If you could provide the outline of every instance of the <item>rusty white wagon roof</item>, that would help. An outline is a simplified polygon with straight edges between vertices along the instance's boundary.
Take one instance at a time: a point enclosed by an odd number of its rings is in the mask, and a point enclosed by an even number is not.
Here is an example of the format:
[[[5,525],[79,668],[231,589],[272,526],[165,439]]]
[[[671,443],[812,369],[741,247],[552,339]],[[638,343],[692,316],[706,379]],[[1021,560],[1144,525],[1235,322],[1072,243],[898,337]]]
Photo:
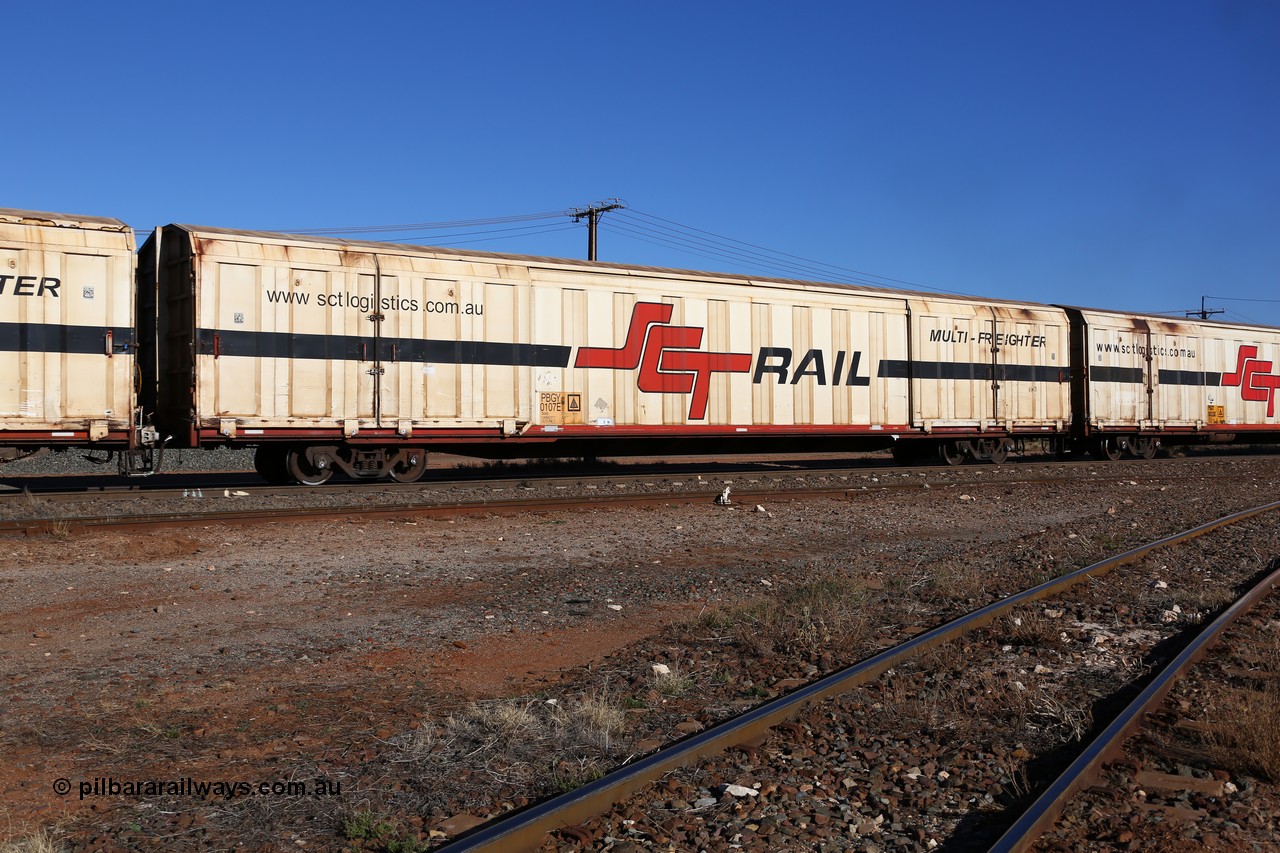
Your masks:
[[[1055,304],[1054,307],[1090,314],[1101,315],[1129,321],[1135,324],[1135,328],[1154,321],[1166,327],[1166,331],[1181,334],[1193,333],[1199,327],[1216,327],[1226,329],[1256,329],[1276,331],[1276,327],[1246,322],[1182,317],[1100,308]]]
[[[128,225],[122,221],[114,218],[4,208],[0,208],[0,222],[36,225],[46,225],[101,230],[124,231],[130,230]]]
[[[174,223],[171,227],[182,229],[197,236],[236,237],[276,243],[303,244],[408,254],[442,260],[508,262],[537,267],[564,269],[591,269],[624,274],[637,274],[685,278],[751,285],[781,285],[800,288],[820,288],[846,290],[873,296],[894,296],[924,300],[976,302],[986,305],[1023,307],[1054,311],[1056,307],[1040,303],[960,294],[888,288],[867,284],[853,284],[716,272],[537,256],[498,253],[421,245],[351,240],[342,238],[230,229]]]

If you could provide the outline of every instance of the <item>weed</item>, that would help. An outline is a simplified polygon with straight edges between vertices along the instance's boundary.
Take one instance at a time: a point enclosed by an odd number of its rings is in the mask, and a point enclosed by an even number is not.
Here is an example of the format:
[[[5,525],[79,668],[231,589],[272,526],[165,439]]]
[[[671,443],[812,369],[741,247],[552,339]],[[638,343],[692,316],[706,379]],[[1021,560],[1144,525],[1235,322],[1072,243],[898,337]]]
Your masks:
[[[597,693],[591,694],[569,705],[567,713],[570,727],[576,739],[581,743],[596,743],[606,755],[611,747],[612,740],[626,729],[626,718],[622,709],[616,705],[605,689]]]
[[[917,595],[926,601],[932,600],[946,602],[975,602],[987,599],[987,585],[993,574],[989,569],[976,562],[955,562],[944,560],[929,564],[923,564],[902,575],[897,586],[917,590]]]
[[[415,839],[407,837],[406,838],[390,841],[386,844],[385,849],[386,853],[425,853],[429,848],[429,846],[421,844]]]
[[[342,833],[345,838],[352,840],[377,840],[385,837],[393,832],[393,828],[387,821],[380,819],[374,812],[367,810],[362,810],[344,819],[342,823]]]
[[[1082,741],[1094,722],[1089,707],[1078,707],[1066,704],[1054,697],[1042,692],[1031,698],[1031,720],[1048,735],[1060,740]]]
[[[61,853],[65,848],[56,841],[53,835],[49,830],[45,829],[24,836],[0,843],[0,853]]]
[[[1224,690],[1205,708],[1211,730],[1204,737],[1214,758],[1229,770],[1236,769],[1271,782],[1280,782],[1280,664],[1280,637],[1273,640],[1262,656],[1259,679],[1253,684]]]
[[[718,609],[704,611],[691,625],[702,632],[717,636],[726,630],[732,627],[733,621],[729,615]]]
[[[864,581],[836,576],[828,576],[782,590],[775,598],[763,599],[729,613],[737,640],[749,651],[760,658],[779,653],[813,656],[834,647],[850,647],[855,645],[865,632],[870,593]]]
[[[999,764],[1005,775],[1007,782],[1007,786],[1015,796],[1020,797],[1026,796],[1031,790],[1027,775],[1027,768],[1025,763],[1013,757],[1012,753],[1006,753],[1004,757],[999,760]]]
[[[451,715],[444,724],[447,741],[425,758],[423,764],[441,766],[442,754],[461,754],[504,783],[541,788],[575,787],[592,774],[598,773],[602,760],[610,756],[619,738],[626,732],[627,717],[622,702],[604,688],[578,698],[560,701],[530,699],[504,700],[473,704]],[[553,774],[548,774],[547,767],[560,768]]]
[[[30,491],[29,487],[24,486],[22,492],[22,504],[26,512],[38,517],[39,513],[47,506],[47,500],[37,497]]]
[[[575,790],[600,778],[604,774],[601,769],[580,759],[576,762],[566,761],[556,762],[550,769],[548,775],[550,790],[556,794],[560,794]]]
[[[1057,646],[1060,640],[1060,625],[1046,616],[1038,609],[1032,609],[1008,616],[997,625],[992,627],[992,631],[1001,642],[1014,645],[1039,648]]]
[[[678,666],[674,665],[665,671],[654,671],[654,689],[661,696],[669,698],[676,698],[683,697],[689,694],[695,686],[693,679],[681,672]]]

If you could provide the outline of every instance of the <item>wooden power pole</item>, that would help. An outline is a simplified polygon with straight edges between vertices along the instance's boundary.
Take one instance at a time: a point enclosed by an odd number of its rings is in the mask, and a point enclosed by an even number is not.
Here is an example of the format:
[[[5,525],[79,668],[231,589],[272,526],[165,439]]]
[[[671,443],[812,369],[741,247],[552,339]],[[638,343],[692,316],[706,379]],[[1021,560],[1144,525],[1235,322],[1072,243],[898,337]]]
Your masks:
[[[600,217],[604,212],[625,208],[624,204],[616,197],[605,202],[598,202],[585,208],[574,209],[571,213],[575,222],[579,222],[586,218],[588,225],[588,260],[593,261],[597,260],[597,229]]]

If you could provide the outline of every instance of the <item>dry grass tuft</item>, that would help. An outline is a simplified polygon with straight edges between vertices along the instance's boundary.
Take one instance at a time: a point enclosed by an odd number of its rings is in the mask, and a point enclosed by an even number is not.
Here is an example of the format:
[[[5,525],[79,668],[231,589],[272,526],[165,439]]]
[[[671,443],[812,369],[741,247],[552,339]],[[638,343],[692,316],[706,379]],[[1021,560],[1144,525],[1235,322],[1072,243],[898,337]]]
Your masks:
[[[1038,648],[1053,647],[1060,645],[1061,623],[1045,616],[1041,610],[1032,608],[1006,617],[991,628],[992,634],[1003,642],[1011,645]]]
[[[902,573],[894,583],[900,593],[908,591],[922,601],[941,604],[956,603],[971,605],[989,599],[988,585],[995,574],[987,567],[976,562],[958,561],[943,558],[935,561],[923,562]]]
[[[660,696],[670,698],[679,698],[688,695],[696,686],[694,680],[689,676],[683,673],[678,665],[672,665],[667,672],[655,672],[653,676],[654,689]]]
[[[1204,737],[1213,757],[1226,769],[1249,774],[1273,783],[1280,782],[1280,637],[1273,640],[1262,656],[1259,677],[1255,685],[1225,689],[1211,700],[1205,710],[1211,730]]]
[[[748,651],[760,658],[776,654],[790,654],[811,657],[833,648],[856,647],[866,632],[868,621],[867,604],[872,594],[864,580],[830,576],[792,587],[785,588],[775,597],[761,600],[730,612],[727,618],[734,636]]]
[[[578,698],[555,702],[532,699],[503,700],[473,704],[447,718],[443,735],[424,735],[403,747],[408,760],[431,753],[437,758],[452,753],[464,754],[469,761],[482,766],[495,779],[531,789],[572,787],[572,781],[597,777],[626,730],[627,718],[620,701],[604,689]]]
[[[40,830],[40,831],[7,841],[0,841],[0,853],[62,853],[66,848],[59,844],[49,830]]]

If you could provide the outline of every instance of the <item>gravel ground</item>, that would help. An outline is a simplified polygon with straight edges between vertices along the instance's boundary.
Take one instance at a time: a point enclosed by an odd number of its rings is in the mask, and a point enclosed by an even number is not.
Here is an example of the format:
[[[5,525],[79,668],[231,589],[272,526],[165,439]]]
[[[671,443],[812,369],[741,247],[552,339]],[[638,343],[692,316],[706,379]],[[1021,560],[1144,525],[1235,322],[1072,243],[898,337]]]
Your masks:
[[[1280,602],[1271,600],[1240,620],[1185,680],[1175,685],[1161,712],[1151,717],[1141,734],[1129,742],[1124,757],[1110,764],[1104,783],[1075,797],[1054,829],[1044,837],[1039,849],[1060,851],[1127,850],[1176,851],[1229,850],[1272,851],[1280,834],[1280,680]]]
[[[1170,461],[1129,460],[1106,464],[1079,462],[1066,465],[1036,460],[1014,465],[927,466],[907,468],[894,467],[882,453],[851,462],[835,455],[766,462],[744,457],[742,462],[641,460],[605,460],[589,467],[573,462],[488,463],[444,456],[424,481],[407,487],[373,482],[336,481],[319,489],[261,486],[256,474],[232,471],[200,473],[196,453],[188,452],[193,471],[144,480],[129,491],[106,495],[99,487],[121,483],[119,477],[56,478],[64,493],[24,492],[34,481],[48,483],[48,478],[12,478],[0,481],[0,519],[103,517],[151,514],[365,506],[390,507],[539,499],[589,499],[635,495],[715,495],[728,486],[739,503],[748,495],[799,489],[843,489],[872,492],[912,488],[993,487],[1029,480],[1095,478],[1099,484],[1131,480],[1165,483],[1171,477],[1230,477],[1257,461],[1259,457],[1206,455]],[[233,463],[233,452],[211,451],[202,456]]]
[[[849,472],[850,497],[717,507],[704,500],[647,507],[413,521],[315,522],[0,541],[7,559],[0,571],[0,802],[6,803],[0,830],[16,836],[49,828],[76,849],[158,850],[228,848],[241,841],[247,849],[415,849],[480,819],[578,781],[667,739],[787,689],[789,681],[825,671],[1006,592],[1164,534],[1270,498],[1278,469],[1275,458],[1180,459],[1131,467],[1071,466],[1069,482],[1035,485],[998,482],[1011,468],[927,469],[925,477],[957,477],[954,487],[880,490],[883,480],[920,480],[920,472]],[[311,795],[193,795],[186,790],[95,794],[95,779],[312,783]],[[787,610],[833,593],[842,602],[821,625]],[[341,793],[315,795],[317,781],[341,784]],[[1099,482],[1117,470],[1134,471],[1134,480]],[[678,678],[656,677],[654,663],[667,665]],[[73,786],[65,797],[51,787],[60,778]]]
[[[1163,644],[1233,597],[1233,589],[1267,565],[1256,552],[1280,553],[1280,533],[1271,519],[1215,534],[1209,540],[1165,551],[985,629],[960,645],[942,648],[845,697],[818,703],[792,726],[745,750],[672,775],[661,785],[580,830],[597,849],[804,850],[917,851],[989,849],[1033,791],[1057,777],[1072,757],[1073,746],[1090,734],[1094,721],[1122,707],[1132,681],[1167,658]],[[1216,849],[1265,850],[1274,840],[1280,798],[1272,785],[1260,785],[1249,762],[1228,760],[1185,772],[1187,779],[1216,780],[1215,795],[1195,798],[1204,811],[1177,817],[1178,837]],[[1136,849],[1168,849],[1169,833],[1127,820],[1131,807],[1103,827],[1121,826]],[[1089,834],[1076,849],[1099,850]],[[1242,812],[1252,820],[1234,822]]]

